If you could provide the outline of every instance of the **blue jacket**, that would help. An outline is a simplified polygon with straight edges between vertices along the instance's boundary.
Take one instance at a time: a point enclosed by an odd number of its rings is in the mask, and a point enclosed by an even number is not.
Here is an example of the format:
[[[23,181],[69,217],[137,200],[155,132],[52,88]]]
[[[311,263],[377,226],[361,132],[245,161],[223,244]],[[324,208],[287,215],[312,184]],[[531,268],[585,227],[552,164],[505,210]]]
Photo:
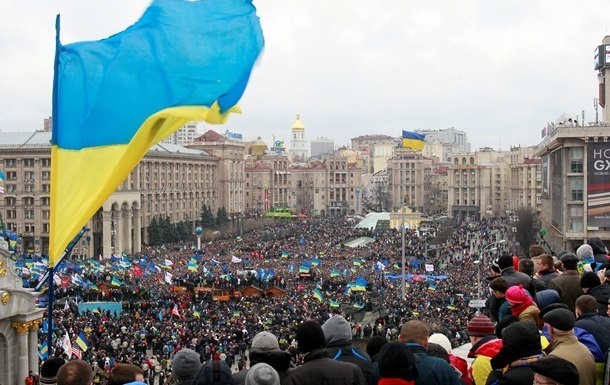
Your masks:
[[[428,356],[425,348],[420,345],[412,343],[407,343],[407,345],[412,352],[419,358],[419,362],[416,362],[416,367],[418,371],[418,376],[415,381],[415,385],[460,385],[462,384],[461,380],[456,371],[450,364],[440,358]]]
[[[586,313],[580,315],[576,322],[575,326],[583,329],[592,334],[602,351],[605,352],[610,348],[610,318],[601,316],[596,313]],[[596,358],[596,362],[599,362]]]

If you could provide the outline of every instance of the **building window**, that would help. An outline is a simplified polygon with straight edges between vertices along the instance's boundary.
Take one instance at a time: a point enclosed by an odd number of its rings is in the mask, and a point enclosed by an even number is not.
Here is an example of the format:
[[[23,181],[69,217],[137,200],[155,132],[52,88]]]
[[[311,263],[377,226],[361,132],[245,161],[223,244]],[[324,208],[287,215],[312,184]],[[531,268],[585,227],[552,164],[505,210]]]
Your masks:
[[[8,167],[16,167],[16,159],[5,159],[5,166]]]
[[[10,181],[13,180],[17,180],[17,173],[14,171],[10,171],[6,173],[6,179]]]
[[[35,228],[34,224],[28,223],[27,222],[24,226],[25,232],[28,233],[33,233],[35,232]]]
[[[50,217],[50,211],[48,210],[42,210],[42,219],[44,219],[48,220]]]
[[[7,218],[10,219],[15,219],[17,218],[17,214],[16,210],[7,210]]]
[[[17,185],[15,184],[6,184],[6,192],[11,193],[15,193],[17,190]]]
[[[581,177],[571,177],[569,178],[570,190],[570,200],[573,201],[583,201],[583,178]]]
[[[24,167],[34,167],[34,159],[24,159],[23,161]]]
[[[574,147],[569,149],[570,167],[570,173],[583,173],[583,147]]]
[[[42,192],[45,193],[49,193],[50,191],[50,185],[48,184],[42,184]]]
[[[27,209],[25,210],[24,211],[24,218],[27,219],[34,219],[34,210],[32,209]]]
[[[32,197],[25,197],[24,196],[23,201],[24,206],[33,206],[34,204],[34,198]]]
[[[583,220],[584,212],[584,208],[581,206],[573,206],[571,207],[570,208],[570,217],[569,221],[571,230],[580,231],[584,230]]]
[[[35,173],[32,171],[25,171],[24,174],[24,180],[27,181],[33,181]]]
[[[41,161],[42,167],[50,167],[51,163],[51,162],[50,158],[42,158]]]
[[[43,233],[49,233],[49,223],[43,223],[42,225],[43,229]]]
[[[34,184],[25,184],[24,187],[24,191],[27,192],[34,192]]]
[[[48,197],[41,197],[41,205],[45,206],[49,206],[50,204],[50,198]]]
[[[8,206],[15,206],[16,204],[16,198],[14,197],[9,197],[5,198],[5,205]]]

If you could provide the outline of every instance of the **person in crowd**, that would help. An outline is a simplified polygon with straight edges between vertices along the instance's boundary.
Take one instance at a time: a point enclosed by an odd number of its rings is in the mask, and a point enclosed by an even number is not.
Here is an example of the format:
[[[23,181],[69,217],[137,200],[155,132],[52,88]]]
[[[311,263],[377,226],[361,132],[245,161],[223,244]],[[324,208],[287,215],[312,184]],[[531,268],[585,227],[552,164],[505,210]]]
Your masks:
[[[494,308],[490,308],[489,311],[495,314],[494,319],[501,320],[505,316],[511,314],[510,303],[506,301],[505,294],[508,289],[508,285],[505,279],[501,277],[495,277],[489,284],[492,296],[494,296],[497,300],[493,302]],[[493,304],[490,302],[490,306]]]
[[[143,370],[139,367],[133,364],[120,363],[111,368],[108,380],[108,385],[119,385],[130,384],[135,382],[139,383],[143,383],[144,377]]]
[[[588,244],[592,247],[595,262],[601,264],[609,262],[608,251],[603,241],[598,237],[593,237],[588,240]]]
[[[286,384],[293,369],[291,366],[292,355],[285,351],[281,350],[276,336],[270,332],[262,331],[255,335],[250,346],[249,353],[250,367],[260,363],[264,363],[270,365],[277,373],[282,385]],[[233,374],[233,380],[235,385],[245,385],[246,377],[251,369],[247,369]]]
[[[71,360],[59,368],[57,375],[57,385],[91,385],[93,380],[93,371],[90,365],[86,361],[80,360]]]
[[[217,360],[208,361],[208,362],[199,369],[195,375],[191,384],[194,385],[232,385],[233,383],[232,373],[230,368],[225,361]]]
[[[583,295],[578,298],[576,302],[576,314],[577,319],[574,326],[585,330],[592,334],[602,351],[603,352],[607,352],[610,347],[610,318],[598,314],[597,302],[595,298],[589,295]]]
[[[447,355],[448,362],[458,371],[461,378],[465,384],[470,385],[472,384],[469,373],[468,368],[468,364],[466,360],[452,353],[452,347],[451,342],[448,337],[444,334],[440,333],[434,333],[430,335],[428,340],[429,344],[436,344],[440,346]]]
[[[596,382],[596,369],[594,357],[586,346],[579,342],[574,334],[573,330],[576,320],[575,314],[568,310],[559,308],[546,313],[543,318],[546,325],[548,326],[551,342],[545,350],[547,354],[562,358],[574,363],[580,374],[580,384],[585,385],[594,385]]]
[[[576,367],[570,362],[557,356],[546,356],[530,364],[530,368],[534,373],[533,383],[543,385],[543,384],[566,385],[580,385],[580,376]]]
[[[500,384],[533,384],[534,374],[530,367],[531,363],[539,359],[543,356],[539,332],[536,326],[530,322],[513,322],[502,330],[502,347],[496,356],[491,359],[492,372],[489,375],[486,383],[490,384],[496,381]]]
[[[513,286],[508,288],[505,295],[506,300],[510,305],[511,313],[521,321],[526,321],[533,322],[536,326],[538,323],[539,310],[530,296],[521,285],[517,286]]]
[[[538,257],[537,263],[538,265],[538,270],[537,274],[540,280],[543,281],[547,288],[551,280],[559,276],[559,274],[555,268],[555,262],[552,256],[547,254],[543,254]]]
[[[519,260],[518,271],[523,273],[529,276],[531,280],[531,282],[534,292],[542,291],[548,288],[545,282],[539,279],[539,276],[535,275],[537,266],[534,260],[528,258],[524,258]],[[540,257],[536,256],[536,263],[539,258]]]
[[[370,378],[372,373],[372,366],[371,359],[367,353],[362,349],[352,345],[352,335],[350,325],[344,317],[340,315],[332,315],[322,326],[326,340],[326,349],[329,355],[332,359],[355,364],[361,369],[365,378]]]
[[[529,259],[533,259],[543,254],[545,254],[545,251],[543,246],[538,244],[531,244],[529,248]]]
[[[412,320],[405,323],[402,327],[399,336],[399,341],[406,343],[409,348],[419,359],[419,363],[416,363],[418,373],[418,377],[415,381],[415,385],[429,385],[442,384],[449,385],[454,384],[456,385],[461,383],[460,379],[457,373],[451,365],[440,358],[428,356],[426,350],[428,345],[429,331],[428,327],[422,322],[417,320]]]
[[[296,338],[299,350],[305,355],[303,364],[294,369],[289,378],[288,384],[293,385],[302,385],[314,383],[320,385],[342,384],[347,385],[363,385],[367,383],[362,372],[358,366],[351,363],[332,360],[325,349],[326,345],[326,339],[324,333],[319,323],[312,320],[302,322],[297,328],[296,333]]]
[[[57,385],[57,374],[60,367],[66,363],[66,360],[60,357],[48,357],[42,364],[40,368],[40,376],[39,380],[41,385]]]
[[[593,271],[595,266],[596,266],[595,261],[594,255],[592,247],[588,244],[583,244],[576,249],[576,255],[579,260],[577,269],[580,275],[587,271]]]
[[[192,382],[195,376],[201,367],[201,359],[200,354],[189,348],[185,348],[177,352],[172,361],[171,366],[171,373],[176,385],[190,385]]]
[[[490,372],[492,371],[490,360],[497,354],[501,347],[501,340],[496,337],[494,325],[488,317],[484,315],[476,315],[468,324],[468,333],[472,346],[468,354],[468,358],[474,358],[470,368],[470,376],[476,385],[484,385]]]
[[[383,346],[389,342],[385,337],[381,336],[372,336],[367,342],[366,348],[366,352],[371,358],[372,362],[375,363],[379,352]]]
[[[378,362],[380,379],[378,385],[413,385],[418,376],[418,373],[415,361],[415,356],[407,346],[403,343],[395,341],[386,344],[380,349]]]
[[[580,295],[584,294],[582,289],[580,286],[580,275],[577,270],[578,258],[572,253],[567,253],[561,257],[562,264],[564,271],[560,276],[551,280],[548,286],[549,289],[556,290],[560,296],[562,303],[566,304],[573,313],[575,309],[575,301]]]
[[[608,301],[610,301],[610,285],[602,285],[599,277],[597,273],[591,272],[584,272],[580,279],[580,287],[582,288],[583,292],[593,297],[597,301],[598,307],[598,313],[603,316],[607,316],[608,308]]]
[[[280,377],[277,371],[270,365],[263,362],[259,362],[251,367],[248,371],[245,380],[245,385],[281,385]]]
[[[516,271],[513,264],[513,257],[509,255],[503,255],[498,258],[498,264],[501,270],[501,275],[505,280],[508,286],[509,287],[518,285],[522,285],[531,295],[535,292],[531,283],[531,278],[527,275],[523,273]]]

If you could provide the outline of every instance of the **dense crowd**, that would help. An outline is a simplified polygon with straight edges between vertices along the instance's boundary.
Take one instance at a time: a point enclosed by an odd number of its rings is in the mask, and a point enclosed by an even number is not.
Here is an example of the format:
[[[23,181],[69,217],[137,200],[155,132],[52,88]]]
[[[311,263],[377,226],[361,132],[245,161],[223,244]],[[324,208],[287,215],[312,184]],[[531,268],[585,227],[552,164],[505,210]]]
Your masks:
[[[55,290],[55,301],[67,303],[54,310],[54,344],[51,355],[72,358],[74,352],[65,350],[65,340],[86,339],[87,350],[75,353],[93,366],[95,383],[106,383],[112,369],[119,364],[132,364],[143,369],[144,380],[152,385],[160,385],[172,379],[172,367],[180,351],[194,351],[203,362],[222,361],[236,372],[252,366],[253,338],[263,332],[271,333],[281,351],[289,352],[290,366],[307,364],[310,357],[299,338],[299,329],[308,321],[324,327],[333,319],[344,319],[350,344],[365,349],[373,341],[399,340],[426,347],[411,353],[428,356],[437,354],[454,366],[456,378],[446,383],[484,384],[491,380],[502,382],[511,363],[523,357],[542,357],[542,344],[535,354],[524,356],[510,350],[502,330],[514,330],[515,340],[525,347],[524,336],[546,333],[545,348],[561,329],[551,326],[557,317],[562,328],[571,322],[552,310],[566,310],[580,319],[576,299],[586,292],[599,296],[600,313],[608,322],[606,311],[610,293],[596,287],[608,287],[601,258],[585,247],[575,254],[563,252],[556,257],[545,254],[543,248],[530,250],[529,257],[516,257],[506,254],[494,260],[483,290],[489,296],[484,315],[467,305],[480,291],[476,274],[480,257],[475,252],[504,239],[505,227],[501,221],[456,224],[452,222],[431,223],[426,231],[405,231],[406,270],[405,299],[402,298],[402,242],[400,232],[389,229],[356,229],[348,218],[318,218],[295,221],[277,222],[245,232],[242,236],[213,240],[197,251],[190,245],[168,245],[158,248],[145,248],[141,253],[91,261],[71,261],[60,273],[61,284]],[[214,300],[212,291],[199,289],[212,287],[234,295],[251,286],[264,290],[273,286],[281,289],[282,296],[235,297],[228,301]],[[122,303],[122,313],[118,315],[101,309],[79,313],[76,304],[87,301],[114,301]],[[451,354],[451,349],[469,342],[474,344],[469,357],[475,361],[470,367]],[[571,275],[573,265],[579,293],[567,289],[560,281]],[[479,355],[489,350],[501,355],[481,369]],[[355,248],[345,246],[348,240],[368,236],[374,241]],[[597,343],[597,362],[603,363],[609,346]],[[420,367],[418,383],[439,383],[425,379],[436,371],[425,374]],[[375,369],[362,369],[368,382],[374,377]],[[532,383],[535,373],[530,370],[524,383]],[[325,329],[327,351],[333,345]],[[40,343],[44,345],[47,334],[40,330]],[[524,326],[511,323],[535,325],[535,333]],[[563,303],[566,309],[545,308]],[[310,324],[307,333],[317,333],[315,326]],[[603,365],[598,371],[592,378],[603,376]],[[312,351],[325,347],[311,346]]]

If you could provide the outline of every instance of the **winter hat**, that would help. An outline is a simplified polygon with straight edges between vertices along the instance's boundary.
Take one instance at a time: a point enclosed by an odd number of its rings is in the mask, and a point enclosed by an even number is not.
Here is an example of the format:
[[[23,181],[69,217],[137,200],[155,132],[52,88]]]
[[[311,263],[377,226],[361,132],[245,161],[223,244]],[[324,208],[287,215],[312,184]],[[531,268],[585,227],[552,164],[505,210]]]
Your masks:
[[[596,273],[592,272],[586,272],[581,276],[580,283],[580,287],[584,289],[585,288],[590,288],[588,289],[594,288],[601,285],[601,283],[600,279]]]
[[[192,380],[201,367],[200,354],[191,349],[181,349],[175,356],[172,362],[171,368],[172,370],[172,375],[175,379],[179,381]]]
[[[578,259],[575,254],[571,253],[565,253],[560,259],[565,269],[574,270],[576,270],[578,263]]]
[[[557,303],[553,303],[546,306],[542,308],[542,306],[540,309],[539,318],[543,318],[546,313],[556,309],[565,309],[569,310],[569,308],[566,304],[558,302]]]
[[[352,337],[351,331],[351,327],[348,322],[343,316],[339,315],[334,315],[323,324],[322,327],[326,340],[327,344],[330,344],[334,342],[349,340],[350,342]]]
[[[553,328],[563,331],[569,331],[573,329],[575,324],[576,320],[574,313],[569,310],[565,309],[555,309],[545,314],[543,318],[545,322],[549,324]]]
[[[280,385],[280,379],[278,374],[276,370],[271,366],[265,363],[258,363],[249,369],[246,375],[245,381],[245,385]]]
[[[502,318],[496,325],[495,328],[494,333],[498,338],[502,338],[502,336],[503,330],[512,324],[519,321],[517,317],[511,314],[512,315],[507,315],[503,317]]]
[[[435,333],[429,336],[428,342],[437,344],[444,348],[447,353],[451,353],[452,349],[451,343],[447,336],[443,334],[439,333]]]
[[[540,309],[544,309],[548,305],[560,302],[560,297],[557,291],[552,289],[545,289],[547,290],[542,290],[536,293],[536,301]]]
[[[576,255],[578,259],[578,260],[582,260],[586,258],[593,258],[594,256],[592,247],[588,244],[582,244],[576,251]]]
[[[379,353],[379,352],[384,345],[388,343],[388,341],[385,337],[381,336],[372,336],[368,341],[366,347],[366,353],[372,358]]]
[[[308,353],[313,350],[325,348],[326,344],[326,339],[324,335],[324,332],[321,327],[316,321],[309,320],[303,322],[297,327],[296,334],[296,338],[300,351],[304,353]]]
[[[510,267],[514,267],[513,261],[513,257],[509,255],[503,255],[498,258],[498,265],[501,271],[502,270],[503,270]]]
[[[379,367],[379,373],[381,378],[398,378],[408,381],[416,379],[418,375],[417,369],[415,365],[416,360],[415,356],[407,346],[405,343],[396,341],[385,344],[379,353],[378,363]]]
[[[550,379],[564,385],[578,385],[580,381],[579,373],[574,364],[562,358],[552,355],[548,355],[530,363],[529,366],[532,371],[549,378]]]
[[[58,357],[52,357],[45,360],[42,364],[40,368],[40,375],[39,380],[40,384],[57,384],[57,373],[60,367],[66,363],[65,359]]]
[[[512,304],[522,304],[527,302],[531,302],[531,299],[525,291],[522,285],[517,286],[512,286],[508,288],[505,294],[506,300]]]
[[[502,347],[495,357],[492,358],[490,362],[493,369],[497,369],[502,368],[520,358],[541,354],[541,343],[540,332],[534,323],[530,322],[514,322],[505,328],[502,333]]]
[[[214,360],[207,363],[199,369],[192,381],[192,385],[232,385],[233,382],[231,369],[229,367],[224,361]]]
[[[254,352],[264,352],[271,351],[280,350],[279,344],[277,339],[275,335],[267,331],[263,331],[257,334],[256,334],[252,341],[251,348],[250,350]]]
[[[467,329],[470,336],[485,336],[490,334],[494,334],[494,326],[492,322],[489,317],[482,315],[474,316],[467,326]]]

